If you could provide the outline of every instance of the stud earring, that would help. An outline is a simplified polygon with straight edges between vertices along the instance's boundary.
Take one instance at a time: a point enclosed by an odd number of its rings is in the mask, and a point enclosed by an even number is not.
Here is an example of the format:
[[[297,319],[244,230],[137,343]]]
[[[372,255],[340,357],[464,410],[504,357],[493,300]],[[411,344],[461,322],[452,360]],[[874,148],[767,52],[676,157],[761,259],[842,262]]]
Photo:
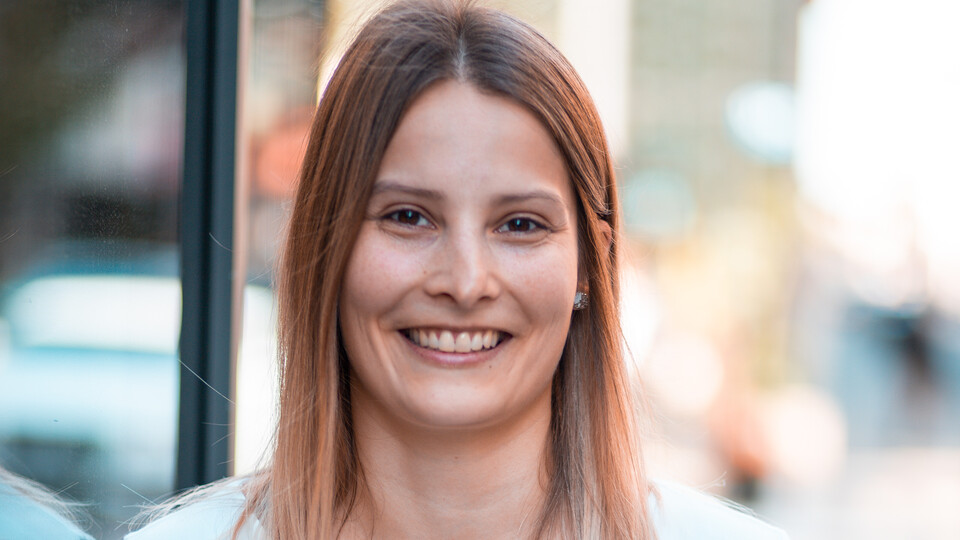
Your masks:
[[[577,291],[575,295],[573,308],[576,310],[581,310],[587,307],[588,303],[588,296],[586,292]]]

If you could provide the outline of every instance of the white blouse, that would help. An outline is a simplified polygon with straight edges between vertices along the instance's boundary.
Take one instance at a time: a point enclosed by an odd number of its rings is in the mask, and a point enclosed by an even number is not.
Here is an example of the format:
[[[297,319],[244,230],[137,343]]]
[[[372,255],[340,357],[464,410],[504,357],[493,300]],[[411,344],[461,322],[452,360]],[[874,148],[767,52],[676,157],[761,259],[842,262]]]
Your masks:
[[[651,496],[650,512],[658,540],[788,540],[786,533],[712,496],[673,483],[658,482],[654,484],[660,496]],[[245,498],[239,489],[225,490],[197,503],[191,504],[151,523],[144,528],[126,536],[126,540],[229,540],[234,526],[243,509]],[[237,540],[269,540],[257,518],[251,518],[246,522]]]

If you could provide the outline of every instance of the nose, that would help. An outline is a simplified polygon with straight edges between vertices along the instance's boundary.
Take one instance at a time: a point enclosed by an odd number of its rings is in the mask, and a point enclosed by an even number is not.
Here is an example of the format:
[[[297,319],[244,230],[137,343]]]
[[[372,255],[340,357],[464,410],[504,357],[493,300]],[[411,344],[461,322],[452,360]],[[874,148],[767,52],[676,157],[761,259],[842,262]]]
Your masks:
[[[428,262],[428,278],[425,283],[425,290],[430,296],[451,298],[458,306],[469,308],[483,301],[495,299],[500,294],[500,282],[496,271],[497,265],[495,256],[482,233],[463,232],[455,234],[446,234]]]

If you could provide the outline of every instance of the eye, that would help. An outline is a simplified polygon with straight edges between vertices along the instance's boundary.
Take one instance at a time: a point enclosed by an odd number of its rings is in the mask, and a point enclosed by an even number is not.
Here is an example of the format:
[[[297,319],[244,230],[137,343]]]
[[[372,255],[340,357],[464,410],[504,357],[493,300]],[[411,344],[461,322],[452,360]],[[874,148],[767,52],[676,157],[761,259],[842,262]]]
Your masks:
[[[385,219],[393,221],[399,224],[414,227],[430,226],[430,222],[419,212],[412,209],[402,209],[390,213],[385,216]]]
[[[498,228],[498,232],[517,233],[527,233],[534,232],[545,229],[545,227],[533,219],[521,217],[515,217],[517,218],[512,218]]]

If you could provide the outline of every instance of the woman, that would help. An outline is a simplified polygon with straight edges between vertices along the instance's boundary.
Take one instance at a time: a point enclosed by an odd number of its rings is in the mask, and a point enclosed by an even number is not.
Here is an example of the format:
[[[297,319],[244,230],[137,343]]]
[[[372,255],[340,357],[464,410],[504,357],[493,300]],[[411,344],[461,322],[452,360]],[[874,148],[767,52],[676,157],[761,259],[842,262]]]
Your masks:
[[[341,61],[319,104],[302,170],[279,279],[282,368],[280,416],[272,467],[248,480],[224,484],[130,538],[347,538],[782,538],[781,533],[690,491],[648,483],[643,473],[630,383],[624,369],[617,312],[618,213],[614,174],[602,127],[585,87],[564,57],[532,28],[502,13],[456,2],[422,1],[397,3],[367,22]]]

